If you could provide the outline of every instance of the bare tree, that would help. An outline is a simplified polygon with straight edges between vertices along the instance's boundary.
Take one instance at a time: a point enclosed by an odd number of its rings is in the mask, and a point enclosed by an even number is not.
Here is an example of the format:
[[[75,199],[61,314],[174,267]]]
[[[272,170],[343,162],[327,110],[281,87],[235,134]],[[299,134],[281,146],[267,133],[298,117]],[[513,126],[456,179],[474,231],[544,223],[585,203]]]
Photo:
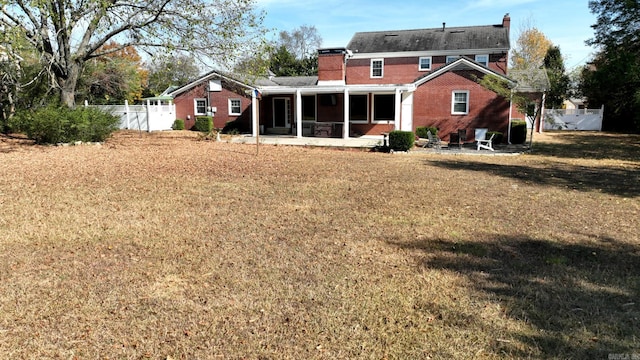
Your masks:
[[[151,55],[158,51],[183,51],[195,54],[194,58],[209,63],[226,64],[243,48],[249,48],[261,32],[262,14],[254,11],[254,0],[12,0],[0,0],[0,28],[16,29],[14,41],[27,40],[38,52],[52,80],[52,86],[59,92],[61,102],[70,107],[74,105],[77,82],[86,61],[132,46]],[[121,47],[101,51],[108,41],[116,41]]]
[[[322,45],[322,38],[319,34],[315,26],[302,25],[298,28],[291,31],[292,32],[284,31],[279,32],[279,38],[278,47],[283,46],[298,60],[309,58],[316,54],[317,49]]]

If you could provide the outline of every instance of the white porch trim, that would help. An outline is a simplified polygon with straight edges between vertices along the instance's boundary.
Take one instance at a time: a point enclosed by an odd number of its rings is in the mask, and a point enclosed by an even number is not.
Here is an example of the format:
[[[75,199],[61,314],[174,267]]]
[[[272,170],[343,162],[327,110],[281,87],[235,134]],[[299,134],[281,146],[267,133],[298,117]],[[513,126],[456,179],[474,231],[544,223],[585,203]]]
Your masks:
[[[401,99],[401,91],[397,88],[396,88],[394,96],[395,103],[394,124],[394,129],[396,130],[400,130],[401,128],[401,108],[402,104]]]
[[[252,134],[253,138],[258,136],[259,128],[259,119],[258,110],[259,106],[258,101],[258,90],[255,89],[251,91],[252,107]]]
[[[349,127],[350,109],[349,93],[349,89],[345,87],[344,92],[344,101],[343,99],[344,105],[344,113],[343,138],[348,140],[350,131]]]
[[[302,91],[298,90],[296,92],[295,103],[294,105],[296,109],[295,121],[296,125],[296,137],[301,139],[302,135],[302,127],[303,129],[302,120],[302,99],[301,92]]]

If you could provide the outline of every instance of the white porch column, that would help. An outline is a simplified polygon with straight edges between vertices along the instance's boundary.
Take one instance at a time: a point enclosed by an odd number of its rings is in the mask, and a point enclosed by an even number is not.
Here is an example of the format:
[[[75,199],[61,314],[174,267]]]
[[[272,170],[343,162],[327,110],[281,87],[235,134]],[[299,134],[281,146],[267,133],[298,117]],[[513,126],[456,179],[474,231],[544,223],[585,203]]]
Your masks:
[[[296,92],[295,109],[296,107],[296,137],[301,139],[302,135],[302,104],[301,93],[299,89],[297,89]]]
[[[396,88],[395,93],[395,104],[394,125],[394,130],[400,130],[401,128],[401,94],[400,90]]]
[[[542,133],[544,130],[544,122],[545,110],[546,92],[542,95],[541,109],[540,113],[539,132],[540,133]]]
[[[253,89],[251,92],[252,96],[251,95],[252,101],[252,136],[257,138],[259,130],[258,107],[257,90]]]
[[[344,139],[348,139],[350,134],[349,121],[350,106],[349,97],[349,92],[348,88],[345,87],[344,92],[344,97],[343,101],[344,105],[344,117],[343,122],[344,120],[343,129],[343,137]]]

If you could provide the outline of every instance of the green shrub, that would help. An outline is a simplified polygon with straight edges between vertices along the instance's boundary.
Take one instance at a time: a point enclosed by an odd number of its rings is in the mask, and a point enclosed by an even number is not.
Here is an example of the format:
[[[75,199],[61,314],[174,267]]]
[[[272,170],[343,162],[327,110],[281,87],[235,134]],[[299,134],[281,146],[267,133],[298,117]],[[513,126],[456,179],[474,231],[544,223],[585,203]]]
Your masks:
[[[428,136],[427,132],[431,132],[432,135],[436,136],[438,131],[436,127],[420,126],[416,128],[416,135],[420,138],[428,138]]]
[[[486,139],[488,139],[492,136],[490,135],[495,135],[493,138],[492,143],[494,144],[498,144],[502,143],[503,138],[503,134],[502,132],[494,131],[488,131],[486,134],[485,140]]]
[[[184,120],[178,119],[176,119],[173,124],[172,127],[173,130],[183,130],[185,129],[185,125]]]
[[[406,131],[394,130],[389,133],[389,146],[391,150],[398,151],[406,151],[410,149],[414,146],[415,138],[415,134],[410,131]]]
[[[194,130],[207,133],[211,132],[213,129],[213,118],[210,116],[196,116],[195,120],[194,129]]]
[[[526,141],[527,131],[527,126],[526,121],[519,119],[513,119],[511,125],[511,143],[516,144],[522,144]]]
[[[12,121],[14,130],[25,133],[27,137],[40,144],[68,143],[77,141],[90,142],[101,142],[107,139],[119,126],[119,118],[93,107],[81,107],[73,109],[63,106],[50,105],[33,111],[24,110],[17,113]]]

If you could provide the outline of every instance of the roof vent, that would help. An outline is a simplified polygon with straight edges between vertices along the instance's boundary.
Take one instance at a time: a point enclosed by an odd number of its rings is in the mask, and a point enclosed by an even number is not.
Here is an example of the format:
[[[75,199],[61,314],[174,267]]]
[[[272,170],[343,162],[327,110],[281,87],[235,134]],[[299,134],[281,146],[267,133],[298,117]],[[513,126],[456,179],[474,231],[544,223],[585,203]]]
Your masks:
[[[442,25],[442,31],[444,32],[445,31],[446,23],[447,22],[443,22]]]

